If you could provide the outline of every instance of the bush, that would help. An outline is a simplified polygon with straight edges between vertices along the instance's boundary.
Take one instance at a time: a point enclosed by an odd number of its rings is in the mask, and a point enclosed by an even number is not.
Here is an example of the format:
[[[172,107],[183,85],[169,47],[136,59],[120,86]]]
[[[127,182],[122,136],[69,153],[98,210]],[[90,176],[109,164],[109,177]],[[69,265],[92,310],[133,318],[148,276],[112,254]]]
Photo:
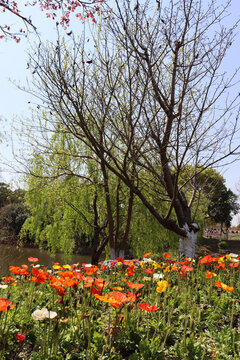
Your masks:
[[[218,245],[218,248],[224,250],[228,248],[228,243],[225,241],[220,241]]]
[[[29,211],[27,209],[23,204],[19,203],[12,203],[5,206],[1,209],[0,220],[0,224],[5,230],[5,232],[12,233],[10,234],[16,236],[18,235],[20,231],[22,226],[29,215]]]

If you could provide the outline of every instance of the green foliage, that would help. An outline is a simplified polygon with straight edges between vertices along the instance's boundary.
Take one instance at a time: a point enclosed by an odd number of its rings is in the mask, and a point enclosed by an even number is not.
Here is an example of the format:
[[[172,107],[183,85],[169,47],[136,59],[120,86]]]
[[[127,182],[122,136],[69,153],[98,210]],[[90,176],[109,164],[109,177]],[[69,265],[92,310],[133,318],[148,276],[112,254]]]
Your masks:
[[[178,235],[164,228],[149,212],[147,208],[143,206],[143,205],[139,199],[135,198],[133,211],[131,231],[130,236],[129,243],[132,253],[137,257],[141,256],[141,254],[146,253],[150,248],[152,253],[156,254],[161,252],[166,251],[170,248],[173,250],[177,249],[178,245]]]
[[[87,225],[85,219],[90,222],[91,220],[91,213],[90,204],[92,199],[91,188],[87,187],[82,187],[77,178],[69,178],[48,183],[43,180],[32,178],[31,183],[32,189],[26,193],[26,203],[31,211],[31,215],[24,224],[21,234],[22,237],[29,233],[40,246],[48,248],[52,254],[60,250],[64,252],[66,256],[72,254],[75,247],[75,239],[79,239],[80,236],[84,234],[86,239],[92,236],[93,229]],[[81,211],[81,216],[75,209]],[[87,245],[92,246],[89,242]]]
[[[228,248],[228,243],[225,241],[220,241],[218,244],[218,248],[220,249],[224,249],[223,250]]]
[[[240,207],[237,201],[237,197],[229,188],[228,190],[225,186],[219,193],[215,193],[211,198],[211,203],[208,207],[208,213],[209,215],[216,223],[225,224],[227,228],[231,225],[232,216],[236,214],[240,208]]]
[[[23,224],[29,215],[29,213],[24,204],[24,199],[25,191],[21,189],[12,190],[8,184],[1,182],[0,185],[0,217],[1,235],[13,237],[15,239],[16,239],[20,231]]]
[[[14,235],[18,235],[25,221],[28,217],[29,216],[29,212],[24,204],[18,203],[12,203],[5,206],[1,209],[0,222],[1,226],[7,230],[7,233],[10,233]]]
[[[20,189],[12,190],[10,187],[10,185],[2,182],[0,182],[0,208],[1,208],[6,205],[12,203],[19,203],[23,202],[24,198],[24,190]]]
[[[29,163],[30,172],[26,177],[27,192],[26,197],[26,202],[32,216],[25,223],[21,233],[22,238],[29,236],[42,246],[47,248],[53,253],[59,250],[68,255],[74,250],[81,251],[85,248],[92,249],[96,225],[101,229],[100,237],[105,239],[108,235],[107,225],[109,224],[103,175],[101,167],[96,160],[93,153],[80,141],[63,131],[62,127],[58,124],[53,135],[49,136],[47,150],[40,152],[36,147]],[[152,250],[156,253],[172,244],[177,237],[166,230],[162,231],[163,227],[152,216],[139,199],[135,197],[133,201],[133,206],[126,253],[136,256],[146,251],[150,243]],[[130,195],[129,189],[111,173],[107,171],[108,181],[108,191],[114,223],[114,235],[116,239],[123,239],[125,231]],[[161,210],[165,205],[156,199],[155,206]],[[39,122],[44,122],[45,115],[43,113],[39,118]],[[96,199],[97,219],[95,218],[94,205]],[[148,243],[143,239],[148,238]],[[150,176],[146,172],[145,177]]]
[[[10,203],[12,194],[12,190],[11,190],[9,185],[2,182],[0,184],[0,208]]]

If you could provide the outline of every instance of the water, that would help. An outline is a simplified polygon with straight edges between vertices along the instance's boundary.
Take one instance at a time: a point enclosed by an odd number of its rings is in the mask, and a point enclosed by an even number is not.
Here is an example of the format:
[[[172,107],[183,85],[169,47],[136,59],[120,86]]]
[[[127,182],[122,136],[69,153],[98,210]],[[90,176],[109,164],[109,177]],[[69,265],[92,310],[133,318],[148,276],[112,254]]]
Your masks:
[[[57,254],[54,258],[49,256],[49,255],[46,251],[40,250],[36,248],[24,248],[18,249],[14,246],[0,244],[0,277],[5,276],[9,274],[9,265],[20,266],[23,264],[29,265],[28,257],[35,257],[39,259],[39,264],[44,265],[47,267],[52,266],[54,262],[58,262],[61,264],[66,264],[63,254]],[[91,263],[91,257],[87,256],[73,255],[71,259],[68,263],[71,264],[79,262],[80,263]]]

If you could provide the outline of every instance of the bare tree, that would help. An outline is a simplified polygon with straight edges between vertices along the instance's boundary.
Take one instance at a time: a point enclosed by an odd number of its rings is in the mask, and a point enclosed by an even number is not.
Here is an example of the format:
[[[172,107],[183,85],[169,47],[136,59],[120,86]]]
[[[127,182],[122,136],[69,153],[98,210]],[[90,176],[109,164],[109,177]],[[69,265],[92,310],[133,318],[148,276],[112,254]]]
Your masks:
[[[232,44],[237,23],[227,30],[223,24],[230,2],[218,6],[219,2],[211,1],[208,5],[196,0],[176,0],[151,2],[147,1],[132,3],[132,1],[115,1],[111,15],[106,18],[92,30],[92,47],[88,46],[87,38],[76,39],[72,35],[73,45],[67,44],[62,40],[49,48],[39,47],[37,56],[32,56],[31,65],[37,80],[33,93],[43,101],[49,112],[54,113],[56,123],[61,123],[67,131],[86,144],[96,156],[103,169],[107,169],[120,178],[143,203],[160,224],[180,235],[180,257],[194,257],[196,242],[199,226],[192,221],[191,211],[183,191],[184,187],[179,179],[187,164],[195,167],[195,175],[207,168],[223,162],[230,155],[235,153],[240,146],[233,141],[238,134],[239,93],[235,94],[236,71],[229,78],[220,68],[227,50]],[[154,205],[157,198],[160,205]]]

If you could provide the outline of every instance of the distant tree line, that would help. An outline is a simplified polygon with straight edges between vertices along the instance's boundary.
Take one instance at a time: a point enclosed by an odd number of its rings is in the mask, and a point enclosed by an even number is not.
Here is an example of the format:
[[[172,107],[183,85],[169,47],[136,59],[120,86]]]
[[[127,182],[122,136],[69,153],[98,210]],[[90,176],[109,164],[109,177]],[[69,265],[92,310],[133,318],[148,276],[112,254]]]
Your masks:
[[[52,158],[52,168],[46,163],[47,159],[36,154],[31,166],[34,170],[34,175],[29,174],[26,181],[27,190],[20,189],[12,190],[8,184],[0,181],[0,240],[6,242],[16,242],[20,239],[24,243],[36,243],[53,253],[61,251],[68,255],[75,253],[92,255],[92,262],[96,263],[103,252],[109,249],[108,218],[108,210],[106,206],[110,206],[113,223],[113,236],[118,245],[119,251],[123,250],[129,256],[139,256],[148,250],[158,253],[177,246],[176,235],[159,224],[156,220],[147,210],[139,199],[133,196],[124,185],[117,178],[112,175],[108,177],[109,205],[106,201],[104,177],[91,159],[85,163],[85,178],[69,175],[54,178],[55,170],[64,164],[65,153],[58,148]],[[206,218],[210,218],[215,223],[220,223],[222,230],[224,225],[230,227],[232,215],[237,213],[239,209],[236,195],[225,186],[225,179],[213,169],[204,170],[201,174],[194,175],[194,168],[189,165],[185,169],[180,182],[184,189],[188,203],[194,215],[193,219],[204,227]],[[43,176],[47,171],[51,172],[52,176]],[[150,174],[145,173],[146,178],[151,182]],[[167,206],[156,201],[155,206]],[[193,179],[185,184],[188,177]],[[57,143],[59,147],[59,137]],[[80,167],[84,167],[83,162]]]
[[[19,234],[23,224],[27,218],[31,214],[25,205],[24,195],[25,197],[25,191],[21,189],[12,190],[9,185],[3,182],[0,182],[0,236],[1,240],[5,239],[7,241],[17,240]]]

